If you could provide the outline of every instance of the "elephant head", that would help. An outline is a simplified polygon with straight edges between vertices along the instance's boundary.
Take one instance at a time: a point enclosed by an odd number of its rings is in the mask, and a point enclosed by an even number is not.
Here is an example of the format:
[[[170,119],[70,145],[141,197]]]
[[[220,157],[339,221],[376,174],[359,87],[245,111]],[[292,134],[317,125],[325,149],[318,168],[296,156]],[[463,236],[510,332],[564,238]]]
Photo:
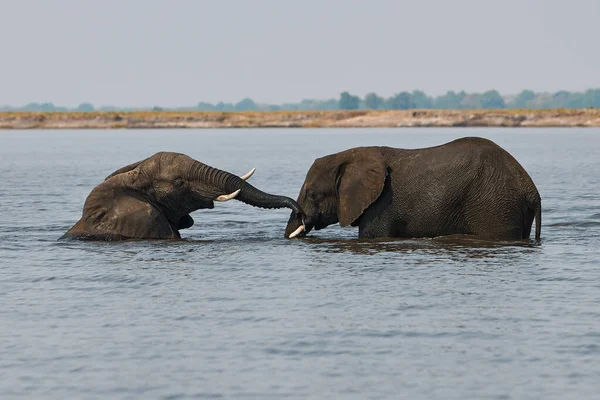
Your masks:
[[[304,220],[295,213],[291,215],[286,228],[285,237],[292,238],[299,235],[306,235],[313,227],[317,230],[338,222],[343,226],[354,225],[364,211],[379,197],[383,190],[386,177],[386,166],[380,148],[370,147],[363,147],[349,150],[317,159],[308,171],[297,201],[305,214]]]
[[[234,198],[250,205],[263,208],[290,208],[302,218],[301,210],[295,201],[287,197],[268,194],[257,189],[245,181],[254,171],[240,177],[204,164],[183,154],[167,152],[162,152],[145,159],[116,170],[94,189],[85,202],[82,219],[66,235],[72,237],[106,238],[104,237],[141,238],[151,237],[158,238],[168,237],[168,232],[175,232],[175,237],[179,237],[178,230],[191,227],[194,223],[189,213],[199,209],[210,209],[214,207],[214,201],[226,201]]]

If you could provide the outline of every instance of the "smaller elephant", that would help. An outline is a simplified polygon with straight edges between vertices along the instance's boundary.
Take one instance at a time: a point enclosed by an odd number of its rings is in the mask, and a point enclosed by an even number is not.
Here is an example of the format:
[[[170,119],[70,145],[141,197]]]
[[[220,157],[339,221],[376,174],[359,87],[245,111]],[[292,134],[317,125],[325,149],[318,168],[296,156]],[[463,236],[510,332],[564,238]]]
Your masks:
[[[291,215],[285,231],[285,237],[305,236],[312,228],[318,230],[339,222],[341,226],[358,226],[360,238],[394,237],[413,238],[465,234],[487,239],[510,240],[529,238],[534,216],[536,221],[535,237],[539,240],[541,232],[541,198],[531,178],[519,163],[509,153],[493,142],[484,138],[466,137],[435,147],[416,149],[401,149],[386,147],[359,147],[316,159],[307,174],[297,200],[305,215],[304,221],[295,214]]]
[[[179,230],[191,227],[195,223],[189,213],[199,209],[212,209],[214,205],[213,201],[227,201],[233,198],[254,206],[264,208],[289,208],[300,214],[301,210],[296,202],[288,197],[273,195],[262,192],[245,181],[253,174],[254,170],[241,177],[209,166],[180,153],[160,152],[150,157],[118,169],[92,190],[85,202],[81,219],[61,237],[86,240],[169,239],[180,239]]]

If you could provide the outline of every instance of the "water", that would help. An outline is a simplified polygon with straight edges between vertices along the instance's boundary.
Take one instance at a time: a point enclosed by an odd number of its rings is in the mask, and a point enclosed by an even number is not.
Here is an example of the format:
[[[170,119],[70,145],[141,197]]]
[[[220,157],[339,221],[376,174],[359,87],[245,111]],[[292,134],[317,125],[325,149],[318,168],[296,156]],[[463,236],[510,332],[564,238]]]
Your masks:
[[[388,129],[318,130],[2,131],[0,140],[0,398],[55,399],[197,398],[492,399],[597,399],[600,386],[600,129]],[[302,241],[282,238],[289,210],[262,210],[234,201],[192,214],[197,225],[183,232],[184,242],[62,243],[56,240],[80,217],[83,203],[92,188],[113,170],[161,150],[180,151],[209,164],[239,174],[258,167],[250,182],[266,191],[295,197],[314,158],[363,144],[413,148],[440,144],[466,135],[489,137],[512,153],[531,175],[543,198],[542,244],[508,244],[446,240],[358,241],[356,228],[329,227]]]

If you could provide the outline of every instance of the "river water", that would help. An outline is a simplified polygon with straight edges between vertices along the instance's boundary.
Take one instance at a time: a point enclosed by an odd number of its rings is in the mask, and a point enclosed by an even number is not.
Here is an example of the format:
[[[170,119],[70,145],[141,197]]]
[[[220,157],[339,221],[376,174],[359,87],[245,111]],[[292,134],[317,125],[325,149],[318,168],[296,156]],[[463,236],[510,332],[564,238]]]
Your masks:
[[[0,131],[0,398],[53,399],[201,398],[396,399],[597,399],[600,391],[600,129],[468,129],[206,130],[110,131]],[[360,145],[381,145],[410,148],[438,145],[465,135],[491,138],[517,158],[533,178],[543,199],[542,243],[489,243],[446,239],[358,241],[356,228],[330,227],[297,241],[282,238],[290,210],[261,210],[233,200],[192,214],[197,224],[181,233],[185,240],[178,242],[91,243],[56,240],[79,219],[86,195],[113,170],[159,151],[181,151],[207,164],[241,175],[256,166],[251,183],[265,191],[295,197],[314,158]]]

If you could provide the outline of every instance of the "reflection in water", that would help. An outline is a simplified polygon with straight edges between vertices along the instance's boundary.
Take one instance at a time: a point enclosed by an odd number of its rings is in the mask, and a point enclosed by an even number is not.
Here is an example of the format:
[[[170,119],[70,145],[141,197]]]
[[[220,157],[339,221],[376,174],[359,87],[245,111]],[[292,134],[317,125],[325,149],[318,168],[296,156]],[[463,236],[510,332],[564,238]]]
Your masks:
[[[311,246],[311,250],[335,253],[351,253],[369,255],[380,255],[384,253],[408,253],[420,250],[433,254],[450,253],[455,252],[475,258],[480,257],[486,257],[492,254],[509,254],[514,253],[516,249],[535,249],[541,245],[533,240],[511,241],[491,241],[471,238],[465,235],[453,235],[444,237],[411,239],[341,239],[306,237],[302,239]]]

